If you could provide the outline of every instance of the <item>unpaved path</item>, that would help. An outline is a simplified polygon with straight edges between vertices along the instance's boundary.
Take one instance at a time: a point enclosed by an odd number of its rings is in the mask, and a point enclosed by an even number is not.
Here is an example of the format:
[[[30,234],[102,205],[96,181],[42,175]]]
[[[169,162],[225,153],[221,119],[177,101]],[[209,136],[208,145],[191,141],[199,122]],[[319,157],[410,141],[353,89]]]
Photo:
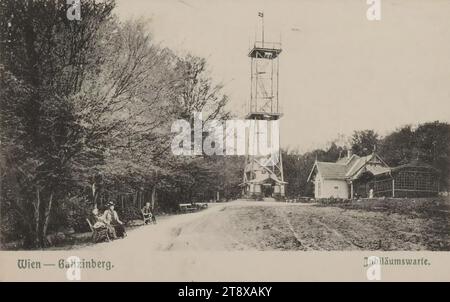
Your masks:
[[[252,242],[248,242],[243,236],[238,220],[247,220],[247,218],[239,216],[233,217],[235,211],[248,208],[251,210],[256,210],[261,207],[282,207],[287,205],[285,203],[275,202],[262,202],[237,200],[226,203],[221,203],[209,204],[208,209],[198,212],[171,216],[163,219],[160,219],[156,225],[148,225],[129,231],[127,237],[110,242],[101,243],[89,246],[79,247],[84,250],[102,250],[106,248],[121,250],[125,251],[129,249],[139,248],[142,252],[150,251],[173,250],[246,250],[258,250],[259,248]],[[298,204],[295,206],[310,206],[305,204]],[[257,222],[253,220],[252,224]]]
[[[107,250],[125,253],[131,249],[137,249],[143,253],[151,251],[222,251],[251,250],[259,251],[270,250],[426,250],[434,249],[445,250],[449,249],[448,231],[443,229],[436,234],[429,232],[430,226],[434,225],[433,220],[404,215],[355,209],[344,209],[336,207],[321,207],[314,204],[296,204],[277,202],[262,202],[238,200],[234,202],[210,204],[208,209],[198,212],[171,216],[160,220],[157,225],[148,225],[129,231],[127,238],[79,248],[85,250]],[[441,227],[448,228],[445,224],[440,223]]]

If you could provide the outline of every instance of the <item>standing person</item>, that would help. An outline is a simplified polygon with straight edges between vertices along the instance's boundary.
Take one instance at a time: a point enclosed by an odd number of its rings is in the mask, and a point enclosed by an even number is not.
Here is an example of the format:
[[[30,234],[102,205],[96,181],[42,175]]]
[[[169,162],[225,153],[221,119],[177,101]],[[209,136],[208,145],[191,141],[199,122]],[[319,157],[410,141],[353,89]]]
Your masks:
[[[141,211],[143,215],[145,225],[146,223],[147,225],[150,221],[150,218],[155,225],[156,223],[156,219],[154,214],[153,211],[152,207],[150,206],[150,202],[146,202],[145,206],[143,207]]]
[[[108,209],[104,211],[104,218],[107,224],[109,224],[114,227],[115,232],[118,238],[119,237],[123,238],[126,236],[126,232],[124,227],[124,223],[120,220],[117,213],[114,209],[114,203],[110,201],[107,205]]]

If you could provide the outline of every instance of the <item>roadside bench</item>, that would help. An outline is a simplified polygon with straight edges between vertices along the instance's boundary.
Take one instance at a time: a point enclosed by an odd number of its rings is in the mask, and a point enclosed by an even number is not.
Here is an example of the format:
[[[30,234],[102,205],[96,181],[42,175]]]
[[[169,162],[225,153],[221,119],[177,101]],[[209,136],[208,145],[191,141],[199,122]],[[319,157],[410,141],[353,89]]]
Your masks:
[[[204,209],[208,208],[208,204],[206,203],[196,203],[194,204],[197,209]]]
[[[179,208],[181,212],[185,213],[192,212],[199,210],[205,209],[209,206],[208,205],[207,203],[185,203],[183,204],[179,204]]]
[[[193,204],[189,203],[184,203],[186,204],[179,204],[179,208],[181,212],[186,213],[192,212],[197,210],[197,209]]]

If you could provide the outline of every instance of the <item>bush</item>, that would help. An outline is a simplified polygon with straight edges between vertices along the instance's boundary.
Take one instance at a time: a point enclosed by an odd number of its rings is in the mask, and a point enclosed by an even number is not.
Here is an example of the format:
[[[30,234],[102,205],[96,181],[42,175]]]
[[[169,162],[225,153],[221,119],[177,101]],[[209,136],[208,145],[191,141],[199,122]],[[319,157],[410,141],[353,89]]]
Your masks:
[[[0,227],[1,241],[3,246],[6,242],[19,240],[23,238],[22,234],[26,232],[26,227],[22,222],[21,224],[23,218],[18,215],[17,211],[14,211],[8,202],[2,202],[0,206],[0,218],[1,222]]]
[[[133,220],[142,219],[142,217],[141,210],[132,204],[126,204],[128,203],[124,204],[124,209],[120,208],[117,210],[119,217],[119,218],[122,222],[126,223]]]
[[[52,224],[60,226],[64,226],[69,228],[73,228],[74,231],[78,233],[91,231],[87,223],[86,219],[90,217],[92,211],[94,206],[87,198],[78,196],[73,196],[64,201],[60,207],[55,214]]]
[[[341,204],[345,204],[350,202],[350,200],[346,199],[330,197],[331,198],[324,198],[318,199],[318,203],[320,204],[327,205]]]

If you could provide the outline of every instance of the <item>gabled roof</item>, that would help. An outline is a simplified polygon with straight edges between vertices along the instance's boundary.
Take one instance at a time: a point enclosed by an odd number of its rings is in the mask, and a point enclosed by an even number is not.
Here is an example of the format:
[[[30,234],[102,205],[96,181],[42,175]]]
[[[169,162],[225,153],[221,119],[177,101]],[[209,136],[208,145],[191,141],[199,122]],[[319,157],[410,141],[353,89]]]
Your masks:
[[[362,172],[368,171],[375,175],[390,171],[389,167],[375,152],[367,156],[361,157],[357,155],[353,155],[349,158],[343,158],[334,163],[332,162],[324,162],[316,161],[308,177],[309,182],[315,170],[320,173],[321,177],[325,179],[344,180],[357,178]]]
[[[352,163],[348,165],[348,169],[346,173],[346,176],[349,177],[353,175],[361,169],[365,164],[371,160],[372,156],[373,155],[370,155],[362,157],[356,156],[359,157],[355,160],[351,162]]]
[[[342,164],[333,163],[327,162],[321,162],[317,161],[315,164],[315,167],[323,178],[326,179],[345,179],[346,169],[346,165]]]
[[[355,179],[359,177],[362,172],[369,172],[376,175],[388,172],[392,169],[387,165],[379,155],[374,152],[374,153],[364,157],[360,157],[352,166],[346,173],[346,177],[350,179]]]

